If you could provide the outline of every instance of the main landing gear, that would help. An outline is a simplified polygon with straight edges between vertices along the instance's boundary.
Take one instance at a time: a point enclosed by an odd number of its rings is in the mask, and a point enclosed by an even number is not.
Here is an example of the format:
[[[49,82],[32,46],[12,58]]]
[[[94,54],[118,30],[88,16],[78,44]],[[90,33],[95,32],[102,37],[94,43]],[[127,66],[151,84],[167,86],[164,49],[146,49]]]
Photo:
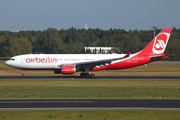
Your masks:
[[[90,66],[86,68],[81,72],[83,73],[80,73],[80,77],[85,78],[94,78],[95,76],[95,74],[90,72]]]
[[[93,73],[82,73],[84,72],[80,73],[80,77],[85,78],[94,78],[95,76],[95,74]]]

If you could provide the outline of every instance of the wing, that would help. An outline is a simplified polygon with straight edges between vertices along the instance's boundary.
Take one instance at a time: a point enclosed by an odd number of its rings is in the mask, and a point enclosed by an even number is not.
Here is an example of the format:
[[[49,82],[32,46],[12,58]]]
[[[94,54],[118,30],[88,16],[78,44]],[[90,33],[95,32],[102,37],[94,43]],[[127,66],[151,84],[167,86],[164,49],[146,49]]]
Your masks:
[[[94,68],[93,67],[97,66],[110,64],[112,62],[116,60],[118,60],[123,59],[129,57],[131,53],[129,51],[125,56],[118,58],[109,59],[97,60],[84,62],[76,63],[75,65],[77,69]]]

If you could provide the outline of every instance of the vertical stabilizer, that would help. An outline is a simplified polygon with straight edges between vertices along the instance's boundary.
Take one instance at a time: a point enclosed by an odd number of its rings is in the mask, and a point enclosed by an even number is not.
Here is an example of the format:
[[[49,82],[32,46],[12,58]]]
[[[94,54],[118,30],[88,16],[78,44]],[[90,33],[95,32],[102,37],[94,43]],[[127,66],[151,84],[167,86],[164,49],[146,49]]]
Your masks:
[[[153,54],[157,54],[155,55],[162,54],[163,54],[167,45],[170,35],[172,31],[172,28],[167,28],[163,29],[150,43],[139,53]]]

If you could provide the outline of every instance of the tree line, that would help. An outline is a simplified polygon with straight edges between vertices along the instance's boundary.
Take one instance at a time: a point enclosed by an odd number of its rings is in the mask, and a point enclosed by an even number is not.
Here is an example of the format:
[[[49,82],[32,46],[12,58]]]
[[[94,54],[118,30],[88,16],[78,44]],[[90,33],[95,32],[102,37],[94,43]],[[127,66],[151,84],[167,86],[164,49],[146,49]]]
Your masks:
[[[115,29],[103,30],[98,28],[94,29],[89,28],[88,30],[84,29],[77,29],[72,27],[72,28],[64,30],[65,29],[58,30],[54,28],[49,28],[43,31],[33,31],[35,30],[27,31],[21,31],[17,32],[7,31],[0,31],[0,57],[9,57],[21,54],[27,54],[31,53],[36,54],[40,53],[49,54],[79,54],[86,53],[83,47],[113,47],[118,48],[118,53],[125,53],[129,52],[133,53],[137,52],[142,49],[152,40],[154,31],[152,30],[133,30]],[[180,42],[180,29],[174,28],[173,27],[173,31],[166,49],[165,53],[171,56],[168,60],[180,60],[180,46],[179,48]],[[160,33],[160,29],[156,29],[156,33]]]

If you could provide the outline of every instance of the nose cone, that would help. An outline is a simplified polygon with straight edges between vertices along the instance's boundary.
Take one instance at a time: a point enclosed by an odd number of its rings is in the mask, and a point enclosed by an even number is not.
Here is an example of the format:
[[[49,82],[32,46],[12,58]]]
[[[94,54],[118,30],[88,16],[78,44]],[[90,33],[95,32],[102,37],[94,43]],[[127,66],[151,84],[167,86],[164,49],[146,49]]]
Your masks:
[[[8,60],[4,63],[8,66],[10,66],[10,61]]]
[[[15,62],[15,61],[8,60],[4,63],[8,66],[11,67],[16,68],[17,66]]]

